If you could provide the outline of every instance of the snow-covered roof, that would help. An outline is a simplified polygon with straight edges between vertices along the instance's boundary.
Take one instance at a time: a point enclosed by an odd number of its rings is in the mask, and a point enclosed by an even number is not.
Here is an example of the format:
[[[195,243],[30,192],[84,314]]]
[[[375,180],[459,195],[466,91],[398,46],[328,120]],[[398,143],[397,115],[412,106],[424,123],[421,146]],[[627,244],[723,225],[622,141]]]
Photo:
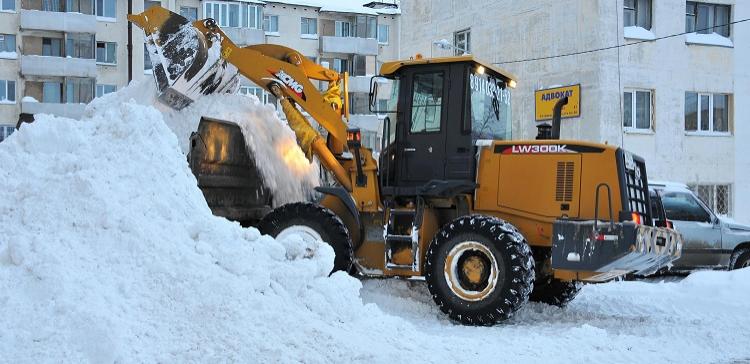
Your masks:
[[[334,12],[360,14],[370,15],[391,14],[400,14],[400,9],[387,8],[375,9],[364,6],[372,1],[354,0],[271,0],[266,3],[276,3],[312,7],[317,8],[322,12]]]

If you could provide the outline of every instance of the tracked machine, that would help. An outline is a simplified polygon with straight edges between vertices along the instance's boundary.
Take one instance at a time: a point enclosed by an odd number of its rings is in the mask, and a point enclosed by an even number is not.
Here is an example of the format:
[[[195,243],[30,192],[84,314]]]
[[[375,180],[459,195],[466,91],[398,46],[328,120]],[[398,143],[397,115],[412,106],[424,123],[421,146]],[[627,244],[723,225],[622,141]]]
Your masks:
[[[267,44],[237,47],[211,19],[190,21],[159,6],[128,18],[144,30],[162,101],[174,107],[183,107],[202,94],[231,91],[238,72],[277,97],[302,150],[318,161],[337,183],[316,189],[322,197],[316,202],[302,201],[271,209],[271,197],[253,168],[253,159],[234,123],[203,118],[195,135],[189,160],[200,185],[214,213],[259,227],[262,232],[278,237],[291,234],[328,242],[336,253],[334,269],[365,277],[423,278],[440,310],[463,324],[490,325],[507,319],[529,300],[564,305],[576,295],[582,282],[603,282],[628,274],[647,274],[662,268],[680,256],[682,240],[676,231],[653,225],[644,160],[616,146],[559,139],[559,117],[563,102],[557,105],[553,127],[541,128],[537,140],[512,140],[510,98],[516,82],[513,75],[470,56],[406,60],[384,63],[371,84],[371,107],[379,97],[387,99],[388,110],[376,110],[384,114],[382,150],[377,161],[371,150],[361,145],[359,130],[347,128],[347,76],[317,65],[291,48]],[[327,131],[327,138],[319,134],[300,110]],[[329,87],[321,94],[310,80],[326,81]],[[210,153],[217,144],[228,153]]]

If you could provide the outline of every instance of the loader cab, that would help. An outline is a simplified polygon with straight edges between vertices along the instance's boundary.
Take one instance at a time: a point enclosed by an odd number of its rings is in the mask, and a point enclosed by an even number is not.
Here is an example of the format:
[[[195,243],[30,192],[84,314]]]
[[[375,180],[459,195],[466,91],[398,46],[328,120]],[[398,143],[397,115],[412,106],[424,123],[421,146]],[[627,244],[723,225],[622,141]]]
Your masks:
[[[476,175],[476,144],[482,140],[511,140],[511,88],[516,84],[508,73],[478,61],[471,56],[430,59],[422,59],[385,63],[381,70],[383,80],[374,80],[372,93],[375,99],[386,100],[376,112],[386,115],[383,124],[383,143],[380,157],[381,191],[384,196],[435,195],[471,192],[475,187]]]

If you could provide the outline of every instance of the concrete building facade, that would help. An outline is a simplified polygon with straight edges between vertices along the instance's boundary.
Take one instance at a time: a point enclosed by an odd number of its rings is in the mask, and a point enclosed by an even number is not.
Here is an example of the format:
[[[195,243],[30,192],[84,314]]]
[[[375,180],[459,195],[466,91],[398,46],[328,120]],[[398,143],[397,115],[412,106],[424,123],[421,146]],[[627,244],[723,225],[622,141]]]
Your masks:
[[[518,86],[512,93],[514,139],[535,138],[535,91],[561,86],[581,84],[580,117],[562,119],[562,137],[608,143],[621,146],[647,159],[649,178],[686,182],[716,211],[750,223],[750,210],[744,202],[750,200],[750,161],[746,139],[750,131],[747,124],[750,111],[750,22],[722,25],[750,18],[750,3],[736,0],[709,0],[698,2],[679,0],[577,0],[500,1],[413,0],[402,2],[402,49],[428,56],[441,56],[461,52],[451,47],[440,47],[440,43],[450,43],[510,71],[518,76]]]
[[[129,46],[127,13],[139,13],[151,6],[160,5],[191,19],[213,17],[231,39],[239,45],[266,43],[280,44],[297,50],[309,58],[325,66],[350,74],[351,124],[362,127],[364,143],[379,148],[378,117],[368,111],[369,80],[383,60],[395,59],[399,51],[399,10],[397,1],[295,0],[279,1],[241,0],[235,1],[213,0],[165,0],[161,1],[123,0],[3,0],[0,12],[0,133],[0,141],[12,132],[22,114],[46,113],[76,118],[82,115],[86,103],[98,96],[115,91],[127,85],[129,81],[151,76],[149,60],[145,58],[143,32],[133,25]],[[240,92],[255,95],[271,103],[276,100],[243,77]]]

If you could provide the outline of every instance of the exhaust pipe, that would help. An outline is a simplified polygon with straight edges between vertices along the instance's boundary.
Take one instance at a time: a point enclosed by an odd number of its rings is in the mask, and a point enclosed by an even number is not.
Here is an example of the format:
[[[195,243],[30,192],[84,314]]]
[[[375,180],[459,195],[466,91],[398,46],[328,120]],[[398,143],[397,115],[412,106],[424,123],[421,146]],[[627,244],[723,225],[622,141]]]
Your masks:
[[[561,112],[563,107],[568,104],[568,98],[567,96],[558,100],[554,106],[553,111],[553,117],[551,135],[551,139],[560,139]]]

